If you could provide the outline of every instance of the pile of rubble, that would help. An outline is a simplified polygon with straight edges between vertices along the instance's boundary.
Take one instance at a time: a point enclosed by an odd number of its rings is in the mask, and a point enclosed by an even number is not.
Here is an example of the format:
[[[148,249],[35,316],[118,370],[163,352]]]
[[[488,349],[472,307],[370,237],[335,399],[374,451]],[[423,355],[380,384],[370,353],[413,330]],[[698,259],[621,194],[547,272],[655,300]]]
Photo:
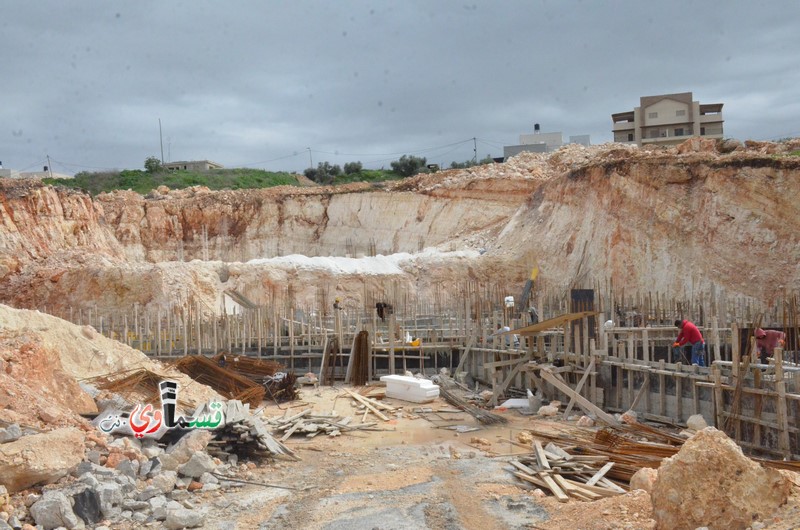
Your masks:
[[[130,436],[105,436],[100,433],[86,433],[71,427],[23,436],[22,429],[13,424],[0,432],[0,471],[3,487],[0,494],[14,494],[14,500],[0,507],[0,530],[23,528],[23,522],[30,521],[45,529],[64,527],[70,529],[91,525],[115,527],[159,522],[167,528],[201,527],[206,514],[202,502],[193,495],[240,487],[256,463],[240,461],[242,457],[281,457],[295,459],[294,453],[272,437],[267,427],[240,402],[231,400],[226,406],[226,423],[217,430],[191,430],[171,444],[149,438],[138,439]],[[32,487],[42,483],[48,484],[38,494]]]

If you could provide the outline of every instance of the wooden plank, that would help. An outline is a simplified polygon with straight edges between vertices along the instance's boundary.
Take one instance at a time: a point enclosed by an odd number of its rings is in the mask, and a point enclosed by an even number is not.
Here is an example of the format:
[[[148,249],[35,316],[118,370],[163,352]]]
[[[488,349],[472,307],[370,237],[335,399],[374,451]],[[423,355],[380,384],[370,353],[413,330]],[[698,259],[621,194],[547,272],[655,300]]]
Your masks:
[[[625,490],[605,477],[604,477],[598,482],[604,487],[623,494],[627,492]]]
[[[550,490],[557,498],[561,502],[568,502],[569,498],[558,486],[551,478],[547,476],[539,477],[519,472],[513,472],[514,476],[532,483],[540,487],[543,487]]]
[[[550,465],[545,454],[543,447],[540,441],[534,439],[534,450],[537,461],[540,467],[544,469],[551,469]]]
[[[580,392],[588,377],[593,371],[595,366],[595,358],[596,357],[592,356],[591,360],[582,377],[577,385],[575,389],[576,394]],[[571,397],[569,402],[565,410],[563,417],[567,419],[575,403],[574,397]]]
[[[775,386],[777,393],[777,402],[776,406],[777,420],[780,427],[778,435],[778,441],[779,449],[787,460],[791,455],[791,451],[789,433],[789,427],[786,398],[786,384],[784,379],[783,360],[783,348],[775,348],[773,356],[775,364]]]
[[[494,369],[513,365],[521,363],[526,362],[531,358],[526,355],[526,356],[519,358],[502,361],[488,362],[483,365],[485,369]]]
[[[594,311],[585,311],[583,312],[569,313],[533,324],[522,328],[501,333],[497,335],[519,334],[530,335],[535,335],[541,332],[554,328],[560,327],[571,321],[597,315],[598,313]]]
[[[603,496],[594,492],[593,492],[586,488],[581,487],[578,483],[570,481],[555,473],[552,477],[555,482],[566,492],[574,496],[578,496],[587,500],[597,500]]]
[[[721,376],[719,367],[715,365],[712,368],[712,375],[714,383],[714,399],[715,413],[715,428],[722,430],[724,427],[723,415],[724,407],[724,403],[721,382]],[[695,406],[695,413],[697,413],[697,406]]]
[[[618,487],[615,489],[594,485],[589,485],[581,483],[571,479],[564,478],[564,480],[577,486],[582,489],[593,493],[598,495],[602,497],[615,496],[626,492]]]
[[[513,460],[508,463],[525,473],[529,474],[530,475],[535,475],[536,471],[518,461]]]
[[[304,424],[304,420],[298,420],[284,435],[280,440],[282,442],[286,441],[296,430]]]
[[[569,498],[567,494],[563,491],[553,479],[552,477],[547,474],[543,474],[539,473],[538,475],[547,485],[547,486],[560,502],[568,502]]]
[[[614,462],[608,462],[589,479],[586,484],[590,486],[597,484],[598,481],[603,478],[608,471],[614,466]]]
[[[496,399],[499,394],[504,394],[506,389],[513,379],[519,373],[521,369],[530,359],[530,355],[526,355],[509,373],[496,390],[496,392],[492,395],[496,406]],[[496,373],[492,375],[497,375]]]
[[[375,407],[364,398],[357,393],[353,392],[346,388],[342,389],[355,399],[363,404],[372,412],[377,416],[384,421],[389,421],[389,418],[383,414]]]
[[[568,396],[574,396],[577,403],[580,407],[584,409],[587,413],[595,415],[597,419],[609,425],[616,426],[621,425],[614,417],[608,414],[585,398],[578,394],[565,383],[560,380],[553,374],[546,370],[541,370],[540,374],[543,379],[554,386]]]
[[[459,360],[459,363],[453,375],[454,375],[462,371],[465,362],[469,356],[471,348],[474,344],[475,340],[475,336],[470,336],[464,351],[463,351]]]
[[[629,408],[629,410],[635,410],[636,405],[638,404],[642,397],[644,393],[648,391],[650,382],[649,374],[645,373],[645,377],[643,382],[633,401],[633,402]],[[629,377],[633,377],[633,373],[629,373]]]

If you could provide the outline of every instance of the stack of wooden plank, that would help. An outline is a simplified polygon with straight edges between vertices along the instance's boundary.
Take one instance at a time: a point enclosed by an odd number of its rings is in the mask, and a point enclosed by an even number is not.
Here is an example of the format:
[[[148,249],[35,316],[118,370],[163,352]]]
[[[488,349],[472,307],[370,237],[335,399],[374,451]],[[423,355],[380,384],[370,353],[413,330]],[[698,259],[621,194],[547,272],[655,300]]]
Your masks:
[[[231,454],[237,454],[238,456],[280,458],[294,460],[298,460],[295,454],[287,447],[280,442],[274,439],[266,425],[256,416],[249,412],[249,406],[237,400],[231,400],[226,403],[225,416],[225,423],[213,431],[215,437],[209,444],[207,449],[208,453],[222,459]],[[209,413],[209,409],[205,406],[194,413],[196,416]]]
[[[353,418],[349,416],[343,418],[335,414],[325,414],[313,413],[313,409],[307,409],[299,413],[288,417],[273,418],[267,421],[274,431],[285,433],[279,441],[284,442],[293,435],[304,435],[308,438],[312,438],[320,434],[326,434],[331,437],[339,436],[343,432],[359,430],[377,430],[375,421],[371,423],[351,424]]]
[[[524,456],[510,462],[515,469],[512,473],[518,478],[550,492],[561,502],[566,502],[571,498],[587,501],[592,501],[605,497],[618,495],[627,492],[625,489],[605,476],[615,464],[603,456],[591,455],[573,455],[551,442],[544,448],[539,440],[534,440],[534,453],[529,456]]]

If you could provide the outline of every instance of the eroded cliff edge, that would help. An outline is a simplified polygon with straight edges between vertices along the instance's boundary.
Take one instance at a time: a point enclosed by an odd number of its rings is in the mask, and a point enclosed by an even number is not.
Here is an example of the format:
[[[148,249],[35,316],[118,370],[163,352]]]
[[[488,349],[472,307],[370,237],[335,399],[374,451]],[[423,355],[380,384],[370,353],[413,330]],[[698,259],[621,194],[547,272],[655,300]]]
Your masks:
[[[651,151],[615,144],[587,148],[569,146],[549,155],[524,154],[504,164],[441,172],[381,185],[357,184],[333,188],[287,188],[212,192],[202,188],[157,191],[145,196],[123,191],[92,197],[79,192],[8,180],[0,183],[0,301],[20,307],[150,304],[168,304],[190,294],[216,307],[225,289],[247,291],[256,301],[279,288],[310,304],[322,287],[358,299],[365,290],[385,290],[390,282],[420,294],[469,280],[492,282],[516,292],[533,264],[539,264],[542,281],[554,287],[609,285],[634,290],[679,294],[721,290],[766,301],[796,289],[800,284],[798,233],[800,210],[795,199],[800,191],[800,157],[792,155],[794,144],[752,143],[722,154],[718,143],[694,139],[676,148]],[[348,263],[320,258],[350,256]],[[320,259],[288,259],[293,253]]]

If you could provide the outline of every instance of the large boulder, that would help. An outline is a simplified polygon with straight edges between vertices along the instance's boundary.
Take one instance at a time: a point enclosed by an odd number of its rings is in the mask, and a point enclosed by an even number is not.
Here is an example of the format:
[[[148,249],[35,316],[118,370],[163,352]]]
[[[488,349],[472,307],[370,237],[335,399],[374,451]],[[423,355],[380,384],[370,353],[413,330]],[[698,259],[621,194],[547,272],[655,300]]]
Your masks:
[[[658,475],[658,470],[656,469],[644,467],[638,470],[630,479],[630,490],[642,489],[648,493],[652,493],[653,485]]]
[[[84,435],[79,429],[71,427],[58,429],[45,433],[26,436],[10,443],[0,444],[0,482],[12,493],[40,483],[51,483],[66,475],[83,460],[84,452]]]
[[[64,527],[70,529],[83,528],[84,524],[74,513],[70,502],[64,493],[57,491],[49,491],[44,494],[41,499],[31,506],[30,512],[37,525],[42,527],[46,530]]]
[[[172,446],[167,449],[167,455],[174,460],[177,465],[182,465],[188,462],[194,454],[199,452],[204,451],[209,442],[213,437],[213,433],[205,429],[198,429],[189,432],[179,440]]]
[[[663,461],[659,469],[651,494],[657,530],[692,530],[699,527],[742,529],[747,528],[755,520],[766,519],[781,505],[786,502],[792,485],[776,470],[765,468],[743,455],[741,448],[720,431],[710,426],[700,431],[685,443],[677,454]]]

